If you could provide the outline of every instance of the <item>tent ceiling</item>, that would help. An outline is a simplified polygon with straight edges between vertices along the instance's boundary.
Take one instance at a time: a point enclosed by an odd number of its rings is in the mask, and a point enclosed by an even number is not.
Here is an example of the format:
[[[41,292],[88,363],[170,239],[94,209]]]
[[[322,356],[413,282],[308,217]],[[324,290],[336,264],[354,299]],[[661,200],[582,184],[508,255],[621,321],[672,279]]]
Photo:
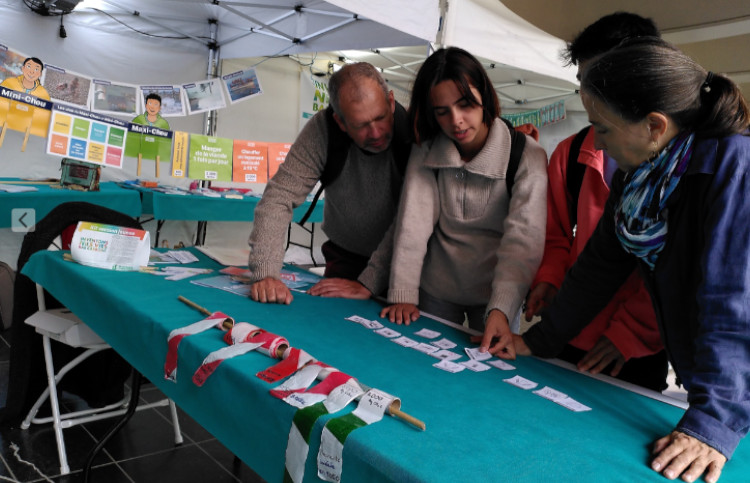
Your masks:
[[[560,66],[557,56],[562,42],[521,19],[496,0],[413,0],[406,2],[395,0],[239,0],[84,0],[73,13],[62,18],[70,32],[72,27],[96,31],[102,36],[117,37],[157,45],[172,52],[205,52],[208,61],[209,45],[218,46],[220,59],[254,58],[279,55],[310,56],[339,63],[339,58],[368,61],[380,67],[395,90],[407,99],[415,73],[429,52],[429,44],[439,39],[447,45],[458,45],[481,57],[499,93],[503,109],[531,110],[567,97],[571,103],[568,108],[581,109],[575,91],[574,74]],[[445,32],[439,34],[441,22]],[[52,24],[56,20],[45,17]]]
[[[499,96],[503,110],[514,110],[521,111],[535,109],[565,98],[567,107],[578,110],[580,103],[573,84],[564,80],[552,78],[543,74],[509,66],[480,57]],[[339,56],[351,60],[368,62],[381,69],[387,81],[394,89],[408,95],[415,75],[428,53],[427,47],[400,47],[371,50],[351,51],[338,51]]]
[[[188,48],[216,45],[222,58],[231,58],[291,54],[302,52],[325,51],[341,48],[371,48],[375,38],[382,47],[424,44],[426,39],[380,24],[322,0],[262,0],[246,1],[178,0],[145,1],[141,0],[86,0],[65,21],[81,21],[93,28],[100,28],[119,35],[142,35],[136,32],[145,32],[164,41],[182,42]],[[416,5],[424,4],[427,0],[417,0]]]

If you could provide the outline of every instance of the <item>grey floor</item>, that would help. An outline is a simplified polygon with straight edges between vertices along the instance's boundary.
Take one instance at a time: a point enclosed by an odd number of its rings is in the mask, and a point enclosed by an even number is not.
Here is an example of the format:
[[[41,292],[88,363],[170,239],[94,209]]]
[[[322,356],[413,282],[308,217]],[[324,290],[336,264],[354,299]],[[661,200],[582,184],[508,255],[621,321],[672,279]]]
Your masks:
[[[170,482],[194,483],[211,482],[262,482],[263,480],[199,425],[183,412],[178,411],[184,443],[175,447],[173,428],[167,407],[138,411],[122,430],[109,442],[97,457],[90,475],[90,481],[111,483]],[[82,482],[82,470],[89,452],[112,425],[114,420],[108,419],[73,427],[63,430],[71,473],[61,477],[56,445],[52,425],[33,425],[27,430],[7,425],[0,426],[0,482]],[[0,332],[0,404],[4,404],[7,391],[10,345],[10,331]],[[149,383],[143,386],[141,397],[143,401],[152,402],[164,397],[156,387]],[[64,405],[81,404],[80,400],[65,398]]]

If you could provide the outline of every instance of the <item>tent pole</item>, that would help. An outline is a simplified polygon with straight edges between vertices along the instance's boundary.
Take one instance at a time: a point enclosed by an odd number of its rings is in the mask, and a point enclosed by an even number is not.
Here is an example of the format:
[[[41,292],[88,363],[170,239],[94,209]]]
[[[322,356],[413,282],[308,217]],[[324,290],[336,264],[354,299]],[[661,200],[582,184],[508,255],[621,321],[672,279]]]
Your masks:
[[[207,69],[207,75],[209,79],[216,79],[219,75],[219,48],[217,43],[218,33],[218,21],[215,19],[209,19],[209,34],[210,40],[208,46],[209,47]],[[205,123],[204,134],[210,136],[214,136],[216,131],[217,111],[212,109],[205,114]]]
[[[210,40],[208,44],[209,49],[207,67],[207,75],[209,79],[215,79],[220,75],[219,60],[219,49],[217,41],[218,35],[218,21],[215,19],[209,19],[209,34]],[[205,115],[205,119],[204,134],[208,136],[215,136],[217,120],[217,110],[209,110]],[[207,221],[199,221],[196,236],[195,245],[200,246],[205,244],[207,224]],[[200,187],[210,187],[210,181],[206,180],[200,180]]]

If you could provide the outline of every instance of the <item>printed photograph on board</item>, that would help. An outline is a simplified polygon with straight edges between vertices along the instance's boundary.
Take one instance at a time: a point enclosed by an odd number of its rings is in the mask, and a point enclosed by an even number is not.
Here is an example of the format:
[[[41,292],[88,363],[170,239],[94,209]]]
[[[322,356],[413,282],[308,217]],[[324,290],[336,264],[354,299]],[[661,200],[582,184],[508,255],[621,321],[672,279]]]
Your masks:
[[[250,68],[245,70],[236,72],[222,76],[222,79],[230,100],[231,104],[262,94],[262,89],[255,68]]]
[[[57,66],[46,64],[44,71],[44,78],[42,84],[48,91],[52,100],[62,102],[83,108],[88,108],[92,79],[88,77],[71,72]]]
[[[226,103],[221,85],[221,80],[217,78],[183,85],[188,102],[187,106],[189,114],[193,114],[226,107]]]
[[[141,101],[141,105],[145,106],[147,97],[151,94],[157,94],[161,99],[161,108],[160,115],[163,117],[169,117],[184,116],[186,111],[182,95],[182,86],[164,86],[150,85],[148,86],[140,86]]]
[[[98,112],[116,115],[121,114],[126,114],[135,116],[137,112],[137,87],[132,85],[123,84],[111,82],[106,80],[94,79],[92,110]]]

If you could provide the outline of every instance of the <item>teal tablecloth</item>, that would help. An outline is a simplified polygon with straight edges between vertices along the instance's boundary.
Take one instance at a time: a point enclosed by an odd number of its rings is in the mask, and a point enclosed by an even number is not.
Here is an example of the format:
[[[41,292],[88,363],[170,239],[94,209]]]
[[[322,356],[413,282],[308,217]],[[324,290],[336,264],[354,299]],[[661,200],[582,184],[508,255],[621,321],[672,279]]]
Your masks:
[[[41,252],[31,257],[23,272],[50,291],[196,420],[271,483],[282,480],[287,435],[296,409],[267,394],[271,386],[253,375],[275,362],[255,352],[224,362],[201,388],[190,381],[193,373],[207,354],[224,346],[218,329],[185,338],[180,345],[177,384],[163,380],[167,333],[204,317],[176,299],[179,294],[212,311],[220,311],[288,338],[292,346],[302,348],[320,360],[342,370],[364,383],[402,398],[402,409],[427,423],[424,433],[392,417],[354,432],[347,438],[343,455],[343,481],[426,481],[430,482],[537,481],[666,481],[648,467],[651,442],[670,432],[683,410],[533,358],[515,360],[516,370],[450,373],[431,367],[436,358],[401,346],[345,318],[354,315],[377,320],[380,307],[376,302],[317,298],[296,292],[291,306],[263,305],[234,294],[191,284],[189,280],[171,282],[150,274],[106,271],[63,261],[61,252]],[[593,409],[579,414],[502,381],[517,374],[563,392]],[[721,482],[747,481],[750,470],[750,446],[744,441],[724,470]],[[411,326],[386,325],[408,336],[423,327],[435,330],[463,347],[469,345],[466,334],[423,317]],[[315,458],[325,417],[315,424],[304,479],[317,482]],[[217,266],[200,255],[203,265]]]
[[[0,191],[0,228],[12,227],[12,210],[18,208],[27,208],[35,210],[35,217],[38,222],[58,205],[65,202],[76,201],[83,201],[106,207],[126,214],[133,217],[138,217],[141,213],[141,201],[137,192],[123,188],[114,182],[101,182],[99,191],[91,191],[87,192],[60,188],[42,184],[29,184],[37,189],[37,191],[14,193]],[[11,181],[20,181],[16,178],[0,178],[0,183]]]
[[[215,198],[192,194],[181,195],[164,193],[147,188],[133,186],[142,195],[142,213],[151,214],[158,220],[222,221],[254,221],[254,211],[259,199],[252,196],[245,196],[241,199]],[[312,223],[322,222],[324,201],[320,199],[308,221]],[[310,206],[310,202],[306,202],[294,210],[293,217],[294,222],[300,220]]]

